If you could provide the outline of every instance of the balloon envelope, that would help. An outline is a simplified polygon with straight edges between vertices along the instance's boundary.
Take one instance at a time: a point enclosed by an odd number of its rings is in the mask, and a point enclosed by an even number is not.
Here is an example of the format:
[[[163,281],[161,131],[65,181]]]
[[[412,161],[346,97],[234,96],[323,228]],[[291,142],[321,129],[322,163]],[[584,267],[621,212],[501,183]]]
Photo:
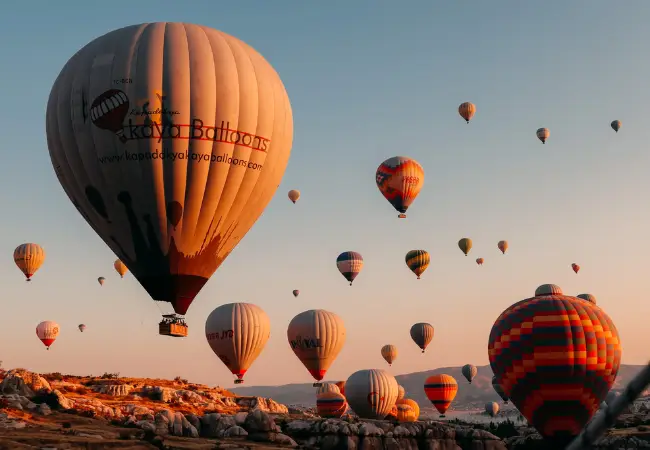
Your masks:
[[[399,385],[398,386],[398,395],[397,399],[400,400],[404,398],[405,394],[405,389],[403,386]]]
[[[508,248],[508,242],[504,240],[498,242],[498,248],[504,255]]]
[[[124,276],[128,271],[128,269],[126,265],[119,259],[117,259],[114,263],[114,267],[116,271],[120,276],[122,279]]]
[[[498,414],[499,410],[499,405],[495,402],[487,402],[485,405],[485,409],[486,413],[492,417],[494,417]]]
[[[314,378],[318,381],[323,379],[327,371],[338,355],[345,344],[346,334],[344,322],[337,314],[319,309],[306,311],[299,314],[292,319],[287,330],[287,337],[292,350]]]
[[[472,103],[468,102],[464,102],[459,106],[458,111],[462,118],[466,120],[467,123],[469,123],[471,119],[475,114],[476,110],[476,106]]]
[[[428,323],[416,323],[411,327],[410,331],[410,335],[412,339],[421,349],[424,354],[425,350],[434,337],[434,329],[432,325]]]
[[[381,354],[385,361],[390,365],[392,365],[393,361],[397,358],[398,354],[398,352],[397,347],[391,344],[390,344],[383,346],[381,349]]]
[[[424,250],[411,250],[406,254],[405,259],[406,264],[409,268],[417,277],[419,279],[424,272],[428,267],[430,263],[430,256],[428,252]]]
[[[45,259],[45,251],[41,246],[31,243],[26,243],[18,246],[14,251],[13,257],[16,265],[23,273],[28,281],[42,265]]]
[[[399,217],[404,218],[406,217],[405,213],[418,195],[423,186],[424,180],[424,173],[423,169],[419,163],[411,158],[401,156],[397,156],[385,160],[378,168],[376,172],[376,184],[382,194],[391,205],[400,213]]]
[[[471,385],[472,380],[477,374],[478,370],[477,367],[471,364],[467,364],[463,366],[461,370],[462,374],[468,381]]]
[[[105,278],[103,277],[99,277],[97,280],[99,284],[103,286],[105,282]]]
[[[253,304],[245,303],[230,303],[218,307],[209,314],[205,326],[205,333],[208,342],[213,351],[226,366],[239,380],[243,379],[244,375],[263,350],[270,336],[270,320],[265,312],[259,307]]]
[[[396,404],[399,408],[399,405],[409,405],[415,412],[416,421],[418,417],[419,419],[420,413],[420,408],[418,403],[414,400],[406,398],[402,398],[404,399],[397,399]]]
[[[81,323],[78,327],[81,332],[82,332],[86,329],[86,325],[82,324]]]
[[[613,128],[615,132],[618,132],[622,125],[622,122],[619,120],[614,120],[611,124],[612,130]]]
[[[544,144],[549,137],[550,135],[550,130],[547,128],[539,128],[536,133],[537,136],[540,141]]]
[[[316,407],[318,415],[324,418],[341,418],[347,409],[347,402],[345,397],[339,392],[329,391],[331,392],[325,392],[317,395],[316,403]]]
[[[64,66],[51,89],[46,115],[47,140],[52,164],[63,189],[82,216],[129,269],[154,300],[170,302],[177,314],[185,314],[196,295],[260,216],[281,182],[290,154],[294,125],[289,99],[280,78],[268,62],[249,45],[225,33],[203,26],[181,23],[148,23],[124,27],[99,37],[77,52]]]
[[[591,294],[585,293],[586,294],[581,294],[577,295],[577,297],[590,302],[594,304],[597,304],[597,301],[595,296]]]
[[[288,194],[289,199],[295,204],[299,199],[300,197],[300,191],[296,190],[290,190]]]
[[[298,297],[300,293],[300,291],[298,290],[293,290],[293,293],[294,297]]]
[[[463,238],[458,241],[458,246],[465,255],[466,256],[467,256],[471,249],[473,244],[472,245],[472,240],[469,238]]]
[[[491,331],[488,343],[488,352],[491,368],[506,394],[529,422],[546,438],[569,440],[579,433],[605,398],[617,375],[621,358],[621,345],[617,330],[609,316],[598,306],[578,298],[563,295],[558,286],[547,285],[539,287],[534,297],[522,300],[509,307],[497,318]],[[525,361],[526,371],[520,370]]]
[[[336,383],[326,382],[327,383],[322,383],[320,387],[317,390],[317,395],[322,393],[331,392],[340,393],[340,390]]]
[[[364,262],[362,255],[360,253],[352,251],[342,252],[337,258],[336,264],[339,271],[351,285],[363,268]]]
[[[398,384],[395,378],[387,372],[381,369],[370,369],[368,370],[361,370],[354,373],[349,377],[346,383],[347,400],[349,405],[352,409],[359,417],[369,419],[384,419],[396,403],[398,394]]]
[[[425,380],[424,386],[424,390],[427,397],[442,416],[445,414],[456,395],[458,389],[458,385],[456,381],[452,376],[445,374],[439,374],[437,375],[432,375]]]
[[[52,321],[43,321],[37,325],[36,330],[37,337],[41,340],[48,350],[50,346],[54,343],[59,334],[60,327],[56,322]]]

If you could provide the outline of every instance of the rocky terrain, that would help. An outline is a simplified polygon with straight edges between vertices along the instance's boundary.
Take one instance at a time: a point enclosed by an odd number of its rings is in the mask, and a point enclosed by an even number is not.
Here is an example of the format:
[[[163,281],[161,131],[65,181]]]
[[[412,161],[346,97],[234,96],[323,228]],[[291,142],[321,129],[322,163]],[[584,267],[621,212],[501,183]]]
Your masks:
[[[387,420],[379,421],[361,420],[351,414],[339,419],[320,419],[309,409],[297,410],[263,397],[240,396],[226,390],[187,382],[179,378],[172,381],[165,380],[122,378],[109,374],[98,377],[77,377],[58,374],[37,374],[20,369],[0,373],[0,449],[168,449],[222,449],[226,450],[278,448],[388,450],[481,450],[532,449],[540,448],[540,437],[530,428],[509,421],[484,425],[428,420],[401,424]],[[650,448],[650,404],[642,400],[624,416],[602,441],[598,449],[623,449]]]

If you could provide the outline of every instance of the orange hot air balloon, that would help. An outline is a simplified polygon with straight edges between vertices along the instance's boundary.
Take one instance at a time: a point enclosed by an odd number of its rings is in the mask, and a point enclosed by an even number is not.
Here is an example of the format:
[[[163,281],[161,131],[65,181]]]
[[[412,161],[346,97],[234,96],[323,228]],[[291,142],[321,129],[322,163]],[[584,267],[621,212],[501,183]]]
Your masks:
[[[127,26],[100,36],[75,53],[62,69],[51,90],[46,111],[47,144],[55,174],[68,197],[87,222],[121,260],[154,301],[170,302],[176,314],[184,315],[199,292],[260,217],[281,183],[292,150],[293,120],[289,97],[280,77],[268,61],[249,45],[230,35],[208,27],[188,23],[158,22]]]
[[[426,396],[443,417],[457,393],[458,385],[456,381],[452,376],[445,374],[441,374],[437,375],[433,375],[427,378],[424,384],[424,388]]]
[[[42,265],[45,259],[45,251],[41,246],[31,243],[26,243],[18,246],[14,251],[13,257],[16,265],[26,277],[26,281],[31,281],[31,278]]]
[[[410,158],[402,156],[397,156],[385,160],[378,168],[376,172],[376,184],[382,194],[395,209],[399,212],[398,218],[406,218],[406,212],[421,190],[424,182],[424,171],[421,165],[416,161]]]
[[[504,240],[502,240],[498,242],[498,247],[502,254],[505,254],[508,248],[508,242]]]
[[[117,259],[114,263],[114,267],[117,272],[120,276],[122,279],[124,276],[128,271],[128,269],[124,263],[119,259]]]
[[[476,262],[479,266],[483,265],[484,261],[484,258],[478,258],[477,257]]]
[[[565,295],[558,286],[547,284],[537,288],[534,296],[515,303],[502,312],[493,325],[488,341],[488,354],[491,367],[499,384],[524,417],[552,444],[549,448],[564,448],[583,428],[606,397],[617,376],[621,361],[622,348],[616,327],[610,317],[598,306],[582,299]]]
[[[346,381],[339,381],[335,383],[339,388],[340,391],[342,395],[345,395],[345,391]]]
[[[300,191],[296,190],[290,190],[288,194],[288,197],[292,202],[294,204],[299,200],[301,193],[300,195]]]
[[[461,117],[466,120],[466,121],[468,125],[470,121],[475,114],[476,110],[476,106],[473,103],[469,102],[465,102],[458,106],[458,111]]]
[[[420,413],[420,408],[418,403],[414,400],[406,398],[402,398],[404,399],[399,399],[395,402],[399,409],[400,404],[401,405],[407,405],[411,407],[414,411],[414,414],[416,418],[416,421],[418,417],[419,419]]]
[[[578,264],[574,263],[573,262],[571,266],[573,270],[577,275],[578,271],[579,273],[580,267]]]
[[[333,392],[326,392],[317,395],[316,406],[318,415],[324,418],[339,418],[343,416],[348,407],[346,399],[341,393]]]

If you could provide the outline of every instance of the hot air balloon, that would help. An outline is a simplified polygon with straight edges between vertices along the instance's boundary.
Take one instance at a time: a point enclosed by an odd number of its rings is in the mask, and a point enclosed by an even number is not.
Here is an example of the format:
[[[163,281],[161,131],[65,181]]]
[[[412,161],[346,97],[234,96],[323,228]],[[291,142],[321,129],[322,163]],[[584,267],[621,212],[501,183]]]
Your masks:
[[[395,378],[385,370],[379,369],[369,369],[355,372],[348,379],[346,383],[347,399],[349,405],[352,409],[359,417],[367,419],[384,419],[395,405],[397,400],[398,390],[398,384]]]
[[[351,287],[353,282],[363,268],[364,262],[362,255],[360,253],[352,251],[342,252],[337,258],[336,264],[339,271],[349,282]]]
[[[498,247],[502,254],[505,254],[508,248],[508,242],[504,240],[502,240],[498,242]]]
[[[445,417],[444,415],[457,394],[458,386],[457,382],[452,376],[445,374],[440,374],[438,375],[432,375],[425,380],[424,387],[425,393],[427,397],[439,412],[441,417]]]
[[[614,131],[617,132],[618,132],[622,125],[622,122],[619,120],[615,120],[611,122],[611,126]]]
[[[467,364],[462,367],[461,372],[463,376],[467,379],[470,384],[472,383],[472,379],[477,375],[477,367],[471,364]]]
[[[586,294],[581,294],[577,295],[577,297],[590,302],[594,304],[597,304],[596,298],[595,296],[591,294],[585,293]]]
[[[494,417],[498,414],[499,410],[499,405],[495,402],[487,402],[485,405],[485,409],[486,413],[492,417]]]
[[[430,262],[430,256],[428,252],[424,250],[412,250],[407,253],[405,259],[406,264],[411,271],[417,276],[417,279],[420,279],[420,277],[428,267]]]
[[[398,395],[397,399],[400,400],[404,398],[405,394],[405,389],[403,386],[399,385],[398,386]]]
[[[316,403],[317,414],[323,418],[341,418],[347,409],[347,402],[345,397],[340,393],[331,391],[318,394],[317,396]]]
[[[389,344],[388,345],[384,345],[381,349],[381,354],[382,356],[391,367],[393,361],[397,358],[398,354],[397,346]]]
[[[86,330],[86,326],[87,325],[82,324],[78,325],[78,329],[79,327],[80,332],[84,332],[85,328]]]
[[[334,383],[326,382],[321,384],[321,385],[317,390],[316,395],[324,393],[329,392],[341,393],[339,387]]]
[[[434,329],[432,325],[428,323],[416,323],[411,327],[410,331],[410,335],[413,341],[422,349],[422,353],[424,353],[426,348],[432,340],[434,336]]]
[[[470,251],[472,247],[472,240],[469,238],[463,238],[458,241],[458,245],[462,252],[467,256]]]
[[[270,336],[270,321],[266,313],[259,307],[253,304],[245,303],[232,303],[222,305],[213,310],[206,320],[205,329],[206,338],[213,351],[236,377],[235,384],[243,383],[243,377],[253,363],[262,352]]]
[[[509,399],[502,386],[498,383],[497,378],[496,376],[493,376],[492,380],[492,384],[493,388],[495,391],[504,402],[504,404],[508,404]]]
[[[536,132],[536,134],[539,140],[544,144],[549,137],[550,135],[550,130],[547,128],[539,128]]]
[[[294,204],[299,200],[300,196],[300,191],[296,190],[290,190],[288,193],[288,197]]]
[[[416,412],[411,405],[407,404],[400,404],[396,405],[397,411],[396,418],[398,422],[414,422],[418,420],[418,416],[416,416]]]
[[[338,315],[321,309],[304,311],[294,317],[288,326],[287,335],[290,347],[316,381],[315,388],[319,386],[327,371],[338,355],[346,340],[346,332],[344,322]]]
[[[102,286],[103,286],[105,282],[105,278],[103,277],[99,277],[97,280],[101,287]]]
[[[388,413],[384,418],[384,420],[392,421],[396,421],[398,412],[397,407],[398,406],[394,405],[393,406]]]
[[[59,334],[59,326],[56,322],[50,321],[43,321],[37,325],[36,330],[37,337],[39,338],[46,347],[48,351],[50,347],[54,342]]]
[[[534,297],[517,302],[505,310],[497,319],[491,331],[488,343],[488,352],[491,368],[505,392],[525,418],[556,448],[564,448],[568,441],[577,435],[596,411],[615,381],[621,361],[621,345],[615,325],[609,317],[600,307],[578,298],[564,295],[557,285],[542,285],[536,291]],[[527,369],[522,371],[523,363]]]
[[[339,381],[335,383],[339,389],[341,393],[341,394],[345,395],[345,391],[346,381]]]
[[[45,251],[41,246],[31,243],[26,243],[18,246],[14,251],[13,257],[16,265],[26,277],[26,281],[31,281],[31,278],[42,265],[45,259]]]
[[[476,259],[476,263],[480,266],[482,266],[484,262],[484,258],[480,258],[482,257]]]
[[[293,134],[293,122],[290,101],[280,78],[270,64],[250,46],[225,33],[204,26],[182,23],[147,23],[122,28],[99,37],[77,52],[64,66],[51,91],[46,112],[47,141],[53,168],[66,194],[91,227],[126,265],[153,300],[170,302],[176,314],[184,315],[200,290],[259,218],[280,184],[290,156]]]
[[[385,160],[378,168],[376,172],[376,183],[381,193],[399,213],[398,218],[406,218],[406,212],[419,193],[423,186],[424,180],[424,173],[423,169],[419,163],[411,158],[401,156],[397,156]]]
[[[128,269],[126,265],[119,259],[117,259],[114,263],[114,267],[116,271],[120,276],[122,279],[124,276],[128,271]]]
[[[300,293],[300,291],[298,290],[293,290],[293,293],[294,297],[298,297]]]
[[[579,273],[580,267],[578,264],[574,263],[572,263],[571,266],[573,270],[577,275],[578,271]]]
[[[474,115],[476,111],[476,106],[473,104],[469,102],[465,102],[461,104],[460,104],[458,108],[458,111],[461,117],[466,120],[466,122],[468,125],[470,121]]]
[[[420,414],[420,408],[418,404],[415,400],[405,398],[403,399],[399,399],[395,402],[399,409],[400,404],[401,405],[407,405],[411,407],[414,410],[416,419],[419,418]]]

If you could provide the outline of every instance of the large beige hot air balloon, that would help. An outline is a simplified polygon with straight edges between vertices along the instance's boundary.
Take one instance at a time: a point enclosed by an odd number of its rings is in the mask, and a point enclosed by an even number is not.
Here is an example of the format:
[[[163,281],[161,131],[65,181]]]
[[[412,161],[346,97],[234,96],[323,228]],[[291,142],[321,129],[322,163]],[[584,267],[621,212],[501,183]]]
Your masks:
[[[300,191],[296,190],[290,190],[288,193],[288,197],[294,204],[299,200],[300,196]]]
[[[236,377],[235,384],[242,384],[244,375],[263,350],[270,336],[270,320],[265,312],[259,307],[253,304],[245,303],[231,303],[222,305],[213,310],[206,320],[205,329],[206,338],[213,351]]]
[[[343,320],[337,314],[319,309],[306,311],[299,314],[292,319],[287,330],[288,341],[293,351],[317,382],[313,386],[319,386],[327,371],[338,355],[346,340],[346,332]]]
[[[116,271],[120,276],[122,279],[124,276],[128,271],[128,269],[126,265],[119,259],[117,259],[114,263],[114,267]]]
[[[393,361],[397,358],[398,354],[398,351],[396,346],[391,344],[386,344],[388,345],[384,345],[381,349],[381,354],[382,356],[391,367]]]
[[[390,411],[396,403],[398,395],[398,384],[395,378],[385,370],[379,369],[371,369],[367,370],[361,370],[354,373],[349,377],[346,383],[346,397],[349,405],[352,409],[359,417],[367,419],[383,419]]]
[[[147,23],[122,28],[99,37],[78,51],[64,66],[51,91],[46,112],[47,141],[54,170],[68,197],[93,229],[125,264],[154,300],[170,302],[177,314],[185,314],[196,295],[260,216],[281,182],[290,155],[293,133],[291,105],[281,79],[268,62],[249,45],[225,33],[203,26],[181,23]]]
[[[45,259],[45,251],[41,246],[31,243],[26,243],[18,246],[14,251],[13,257],[16,265],[26,277],[26,281],[31,281],[31,278],[42,265]]]
[[[50,347],[54,342],[59,335],[60,327],[56,322],[52,321],[43,321],[37,325],[36,330],[37,337],[39,338],[46,347],[48,351]]]
[[[328,392],[340,393],[340,390],[336,383],[329,382],[325,382],[318,388],[316,393],[317,395]]]

